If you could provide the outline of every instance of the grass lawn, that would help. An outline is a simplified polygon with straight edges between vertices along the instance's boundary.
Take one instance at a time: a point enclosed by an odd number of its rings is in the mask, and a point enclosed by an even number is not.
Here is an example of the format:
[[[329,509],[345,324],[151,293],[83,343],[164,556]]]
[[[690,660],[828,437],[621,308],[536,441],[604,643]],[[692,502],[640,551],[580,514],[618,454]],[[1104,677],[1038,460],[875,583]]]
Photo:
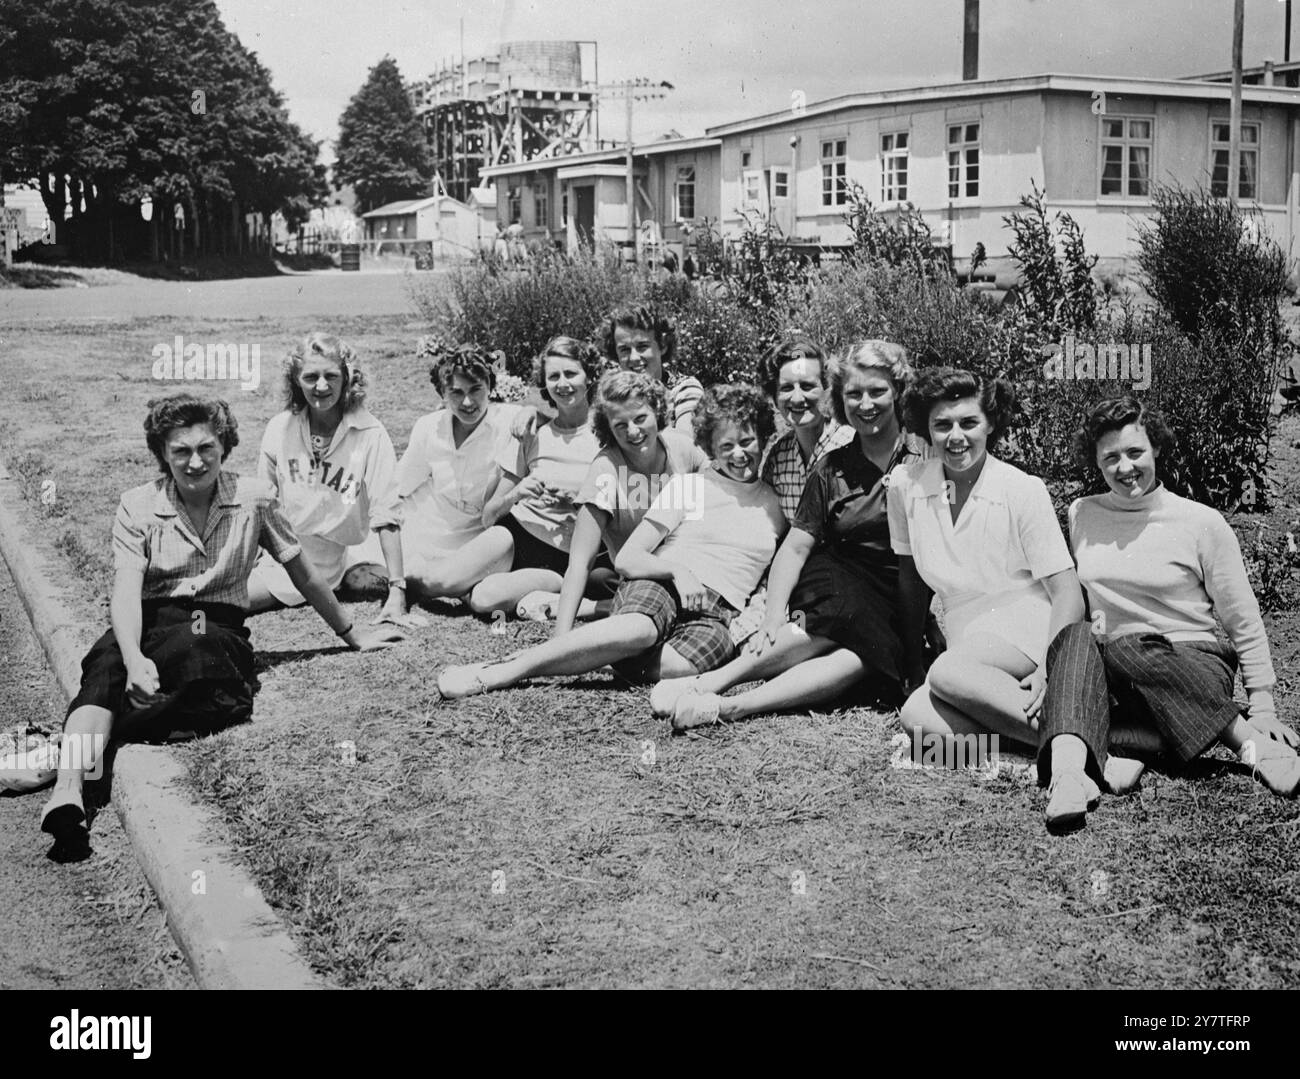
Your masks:
[[[511,623],[500,633],[450,604],[437,606],[433,626],[385,653],[350,655],[311,611],[263,615],[251,622],[262,684],[254,723],[182,749],[199,792],[220,806],[237,847],[317,968],[340,984],[373,987],[705,986],[824,987],[1294,987],[1300,984],[1298,806],[1271,796],[1220,750],[1179,778],[1150,771],[1136,796],[1105,799],[1083,833],[1054,839],[1042,827],[1043,796],[1021,770],[989,779],[977,773],[897,769],[893,715],[864,709],[764,718],[679,739],[648,715],[645,691],[620,688],[609,675],[553,680],[462,702],[441,703],[433,682],[442,665],[500,655],[544,637],[544,627]],[[146,400],[173,387],[151,380],[151,347],[174,337],[261,345],[264,368],[258,392],[228,391],[244,430],[230,467],[250,471],[264,423],[280,406],[277,361],[293,338],[320,325],[357,344],[375,379],[370,403],[400,448],[436,397],[412,351],[419,323],[343,317],[312,323],[153,321],[4,330],[0,361],[0,449],[29,494],[29,511],[45,520],[44,542],[61,551],[89,641],[107,624],[111,518],[120,492],[155,474],[140,431]],[[1282,719],[1296,724],[1300,615],[1290,610],[1269,615]],[[1293,414],[1278,433],[1274,468],[1282,492],[1268,526],[1289,528],[1300,504],[1300,423]],[[1250,535],[1259,517],[1233,522]]]

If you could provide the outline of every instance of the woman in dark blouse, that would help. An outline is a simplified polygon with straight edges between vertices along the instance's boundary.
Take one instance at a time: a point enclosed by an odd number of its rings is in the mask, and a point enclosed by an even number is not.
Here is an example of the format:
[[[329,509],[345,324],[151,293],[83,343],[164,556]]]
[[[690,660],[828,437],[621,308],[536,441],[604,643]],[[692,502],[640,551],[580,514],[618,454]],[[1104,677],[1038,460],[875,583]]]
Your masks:
[[[800,709],[835,697],[866,677],[876,679],[884,692],[896,691],[902,671],[897,619],[898,561],[891,548],[886,510],[885,479],[892,468],[920,456],[915,445],[901,430],[897,402],[914,375],[903,348],[885,341],[866,341],[854,346],[830,368],[831,399],[837,418],[855,429],[856,439],[822,457],[811,471],[792,526],[770,570],[765,621],[739,657],[721,668],[696,677],[659,682],[650,699],[656,714],[671,718],[676,730],[768,712]],[[762,679],[765,684],[732,697],[719,696],[732,686]]]

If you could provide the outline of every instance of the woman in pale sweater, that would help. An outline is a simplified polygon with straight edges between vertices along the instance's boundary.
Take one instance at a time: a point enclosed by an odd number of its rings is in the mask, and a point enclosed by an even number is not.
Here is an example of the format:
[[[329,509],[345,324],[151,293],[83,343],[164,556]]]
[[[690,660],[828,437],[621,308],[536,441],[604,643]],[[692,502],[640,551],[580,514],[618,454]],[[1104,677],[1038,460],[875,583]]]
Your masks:
[[[1069,512],[1071,544],[1089,606],[1090,620],[1065,627],[1051,643],[1039,751],[1040,783],[1050,784],[1047,824],[1056,828],[1082,824],[1104,781],[1115,794],[1134,788],[1141,774],[1141,762],[1107,757],[1112,693],[1126,717],[1157,731],[1164,752],[1183,765],[1219,740],[1229,748],[1274,792],[1290,797],[1300,785],[1299,737],[1276,718],[1271,689],[1275,681],[1266,634],[1235,535],[1223,517],[1211,507],[1173,494],[1160,482],[1159,469],[1174,447],[1174,437],[1158,414],[1126,395],[1102,401],[1092,409],[1075,441],[1082,458],[1099,469],[1110,491],[1074,501]],[[1233,699],[1234,675],[1239,666],[1250,704],[1244,715]],[[1231,643],[1223,645],[1215,635],[1216,614]]]

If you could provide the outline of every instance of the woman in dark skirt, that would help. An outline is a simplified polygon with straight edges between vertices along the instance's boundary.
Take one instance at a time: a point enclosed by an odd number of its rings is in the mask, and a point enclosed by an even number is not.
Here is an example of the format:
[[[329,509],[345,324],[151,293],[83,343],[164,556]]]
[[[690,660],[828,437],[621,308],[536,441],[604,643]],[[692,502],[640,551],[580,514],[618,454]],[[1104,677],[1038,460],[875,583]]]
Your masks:
[[[160,740],[179,730],[206,732],[250,718],[256,684],[252,651],[244,621],[248,606],[248,580],[262,548],[283,565],[293,583],[331,627],[352,648],[365,651],[401,637],[397,630],[358,631],[305,557],[268,484],[223,471],[221,465],[238,442],[236,422],[226,402],[181,394],[151,402],[145,424],[146,440],[164,475],[122,494],[113,529],[115,580],[111,604],[111,627],[84,658],[81,688],[68,707],[60,766],[52,796],[43,813],[42,828],[63,842],[85,841],[86,833],[81,791],[85,772],[95,769],[110,738]]]
[[[890,547],[884,480],[895,466],[919,457],[919,448],[900,428],[897,401],[914,376],[904,348],[881,340],[856,344],[830,367],[830,382],[835,416],[857,433],[853,441],[824,455],[813,467],[791,527],[770,569],[765,620],[742,654],[724,666],[700,676],[659,682],[650,696],[654,713],[671,719],[676,730],[773,711],[798,710],[833,698],[868,677],[880,692],[896,692],[902,671],[897,619],[897,558]],[[729,687],[760,679],[765,684],[734,696],[721,696]]]

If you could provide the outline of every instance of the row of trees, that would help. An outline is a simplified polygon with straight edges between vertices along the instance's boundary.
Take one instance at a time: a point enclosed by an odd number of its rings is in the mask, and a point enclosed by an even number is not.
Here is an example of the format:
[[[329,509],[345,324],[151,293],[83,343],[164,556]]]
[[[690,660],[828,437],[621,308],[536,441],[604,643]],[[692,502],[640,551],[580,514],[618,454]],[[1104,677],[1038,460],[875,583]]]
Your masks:
[[[318,162],[319,144],[291,122],[267,69],[223,24],[213,0],[9,0],[0,24],[0,177],[38,184],[47,210],[76,258],[97,261],[175,254],[236,254],[249,248],[244,214],[260,214],[267,235],[271,215],[280,211],[293,227],[328,196],[325,169]],[[139,208],[146,199],[153,203],[153,220],[146,225]]]

